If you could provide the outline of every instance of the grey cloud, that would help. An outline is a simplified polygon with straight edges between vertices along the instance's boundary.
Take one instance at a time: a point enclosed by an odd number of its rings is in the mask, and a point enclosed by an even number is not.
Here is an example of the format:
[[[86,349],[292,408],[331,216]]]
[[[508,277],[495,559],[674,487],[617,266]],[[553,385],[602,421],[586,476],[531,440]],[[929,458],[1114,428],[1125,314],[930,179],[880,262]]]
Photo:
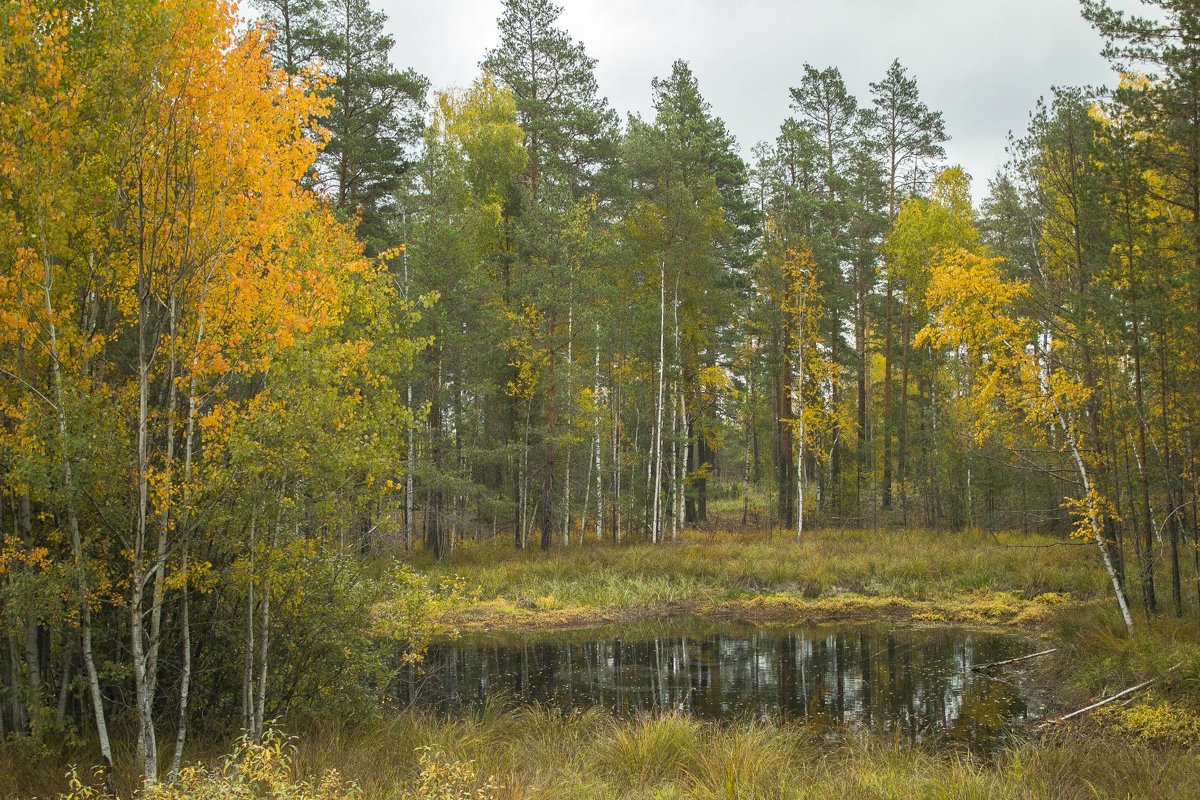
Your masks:
[[[706,97],[736,135],[747,157],[755,142],[773,139],[788,110],[788,88],[796,83],[804,63],[838,66],[861,102],[868,102],[868,86],[897,57],[915,74],[928,104],[944,113],[952,140],[947,147],[949,160],[961,164],[975,177],[977,196],[1003,161],[1007,133],[1022,130],[1037,99],[1056,85],[1112,85],[1114,75],[1099,54],[1102,41],[1080,16],[1077,0],[848,0],[842,3],[801,0],[562,0],[564,25],[599,61],[597,72],[601,88],[619,113],[650,111],[650,78],[666,74],[676,57],[690,61]],[[475,77],[482,54],[496,42],[495,20],[501,9],[500,0],[442,0],[438,2],[382,1],[397,41],[395,61],[428,75],[435,87],[465,86]],[[1138,0],[1117,0],[1116,7],[1137,11]]]

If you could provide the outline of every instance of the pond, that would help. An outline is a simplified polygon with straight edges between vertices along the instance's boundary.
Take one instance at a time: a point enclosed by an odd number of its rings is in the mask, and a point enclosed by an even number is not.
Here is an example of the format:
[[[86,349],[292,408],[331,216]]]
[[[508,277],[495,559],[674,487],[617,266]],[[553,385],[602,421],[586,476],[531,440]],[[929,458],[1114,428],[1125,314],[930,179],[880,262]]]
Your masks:
[[[931,741],[987,752],[1004,742],[1013,730],[1039,717],[1040,707],[1003,670],[972,671],[974,665],[995,662],[1035,651],[1037,644],[1017,635],[953,627],[910,628],[871,624],[777,628],[741,624],[674,621],[561,633],[480,635],[432,645],[423,670],[409,670],[397,684],[398,701],[447,714],[479,709],[490,699],[545,704],[567,710],[601,706],[620,716],[676,711],[715,721],[766,716],[809,723],[822,731],[856,728],[886,734],[905,742]]]

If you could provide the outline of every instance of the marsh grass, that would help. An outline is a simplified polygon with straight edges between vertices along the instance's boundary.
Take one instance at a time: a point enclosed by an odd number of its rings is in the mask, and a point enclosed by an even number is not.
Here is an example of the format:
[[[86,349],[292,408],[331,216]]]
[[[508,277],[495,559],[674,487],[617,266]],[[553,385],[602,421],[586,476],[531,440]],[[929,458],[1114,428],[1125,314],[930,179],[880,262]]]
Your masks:
[[[614,546],[593,541],[567,548],[558,545],[547,553],[488,543],[465,542],[442,564],[418,555],[418,564],[437,578],[458,578],[475,593],[476,603],[450,611],[444,623],[447,628],[482,630],[577,627],[664,615],[740,616],[747,619],[780,621],[888,618],[908,621],[1016,625],[1046,629],[1056,622],[1062,606],[1107,602],[1108,586],[1091,550],[1043,535],[826,530],[813,532],[798,543],[791,534],[687,532],[679,541],[656,546],[641,544]]]
[[[436,577],[461,576],[496,620],[519,611],[538,617],[567,609],[662,608],[675,602],[759,614],[821,608],[831,617],[884,617],[899,608],[916,621],[1031,621],[1056,634],[1060,652],[1023,670],[1065,711],[1182,664],[1126,713],[1103,717],[1016,744],[989,759],[919,747],[861,733],[829,738],[811,726],[750,719],[715,724],[676,714],[621,720],[600,709],[572,712],[491,701],[478,713],[457,717],[383,710],[367,720],[284,720],[299,735],[286,786],[315,780],[334,769],[365,798],[474,798],[570,800],[641,798],[769,800],[787,798],[1023,798],[1200,798],[1200,754],[1188,737],[1200,708],[1200,624],[1163,615],[1128,638],[1109,603],[1106,582],[1092,551],[1045,537],[911,532],[820,532],[797,544],[790,536],[689,533],[679,544],[557,548],[547,555],[488,545],[463,545],[447,563],[419,562]],[[0,749],[0,797],[51,797],[64,790],[68,766],[95,763],[89,748],[78,741],[52,752],[13,741]],[[197,742],[188,760],[216,768],[226,744]],[[119,737],[118,765],[125,776],[133,774],[132,736]]]
[[[602,711],[568,713],[545,708],[503,710],[493,705],[474,717],[450,720],[410,713],[331,737],[315,731],[300,744],[296,763],[313,776],[333,767],[360,786],[365,797],[394,798],[413,797],[421,775],[420,754],[432,752],[449,763],[469,763],[481,778],[494,775],[498,785],[493,797],[580,800],[607,798],[736,798],[740,800],[786,798],[1056,798],[1200,798],[1200,756],[1180,746],[1163,747],[1090,729],[1059,733],[1041,741],[1020,742],[989,761],[964,754],[905,748],[882,737],[820,738],[803,726],[760,720],[718,725],[675,714],[622,721]]]
[[[640,544],[617,546],[588,542],[584,546],[556,547],[548,553],[467,541],[443,564],[421,556],[417,563],[434,574],[461,575],[486,598],[520,599],[553,598],[560,604],[595,607],[667,602],[696,596],[731,597],[767,591],[827,594],[842,591],[916,599],[982,591],[1011,591],[1030,598],[1053,591],[1087,599],[1105,596],[1105,580],[1091,550],[1050,536],[1035,535],[901,531],[813,531],[798,543],[789,533],[747,534],[687,532],[679,542],[656,546]]]
[[[1041,740],[1020,741],[990,759],[904,746],[885,737],[858,735],[824,739],[802,725],[757,719],[722,725],[675,714],[622,720],[602,711],[567,712],[546,708],[509,708],[494,702],[475,715],[453,719],[408,711],[353,724],[310,724],[289,755],[289,773],[273,779],[274,796],[283,800],[311,797],[293,787],[317,787],[332,770],[362,798],[426,800],[456,798],[575,800],[666,798],[753,800],[843,798],[850,800],[901,798],[1061,800],[1200,797],[1200,755],[1180,743],[1165,746],[1091,727],[1062,731]],[[223,784],[192,786],[189,793],[159,793],[159,800],[187,800],[194,797],[260,796],[222,793]],[[220,769],[224,759],[212,752],[197,757],[211,774]],[[42,797],[66,789],[65,779],[43,783]],[[4,791],[3,796],[30,796],[33,792]]]

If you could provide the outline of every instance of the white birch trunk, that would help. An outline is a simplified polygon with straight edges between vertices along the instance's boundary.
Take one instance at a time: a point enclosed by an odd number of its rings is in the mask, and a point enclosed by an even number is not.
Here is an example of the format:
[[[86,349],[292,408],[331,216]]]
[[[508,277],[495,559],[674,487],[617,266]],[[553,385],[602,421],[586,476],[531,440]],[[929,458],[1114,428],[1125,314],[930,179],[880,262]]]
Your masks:
[[[168,488],[167,497],[159,516],[158,537],[155,561],[152,570],[154,585],[151,602],[149,650],[147,662],[147,687],[151,708],[153,708],[158,684],[158,670],[165,587],[165,570],[168,547],[168,535],[171,522],[171,489],[174,471],[175,443],[175,422],[174,415],[177,402],[176,372],[177,368],[177,346],[176,337],[178,301],[173,291],[169,301],[169,324],[168,387],[166,411],[166,456],[163,468],[165,484]]]
[[[405,552],[411,552],[413,545],[414,480],[416,455],[415,434],[416,427],[410,416],[407,438],[407,456],[405,482],[403,543]],[[410,382],[407,387],[406,394],[406,407],[411,416],[412,410],[412,394],[413,388]]]
[[[416,459],[416,451],[415,436],[416,425],[412,418],[413,408],[413,387],[410,381],[406,388],[406,410],[409,414],[407,440],[407,454],[404,499],[404,522],[403,539],[405,552],[411,552],[413,545],[414,478]],[[402,254],[402,260],[404,280],[403,298],[407,303],[409,295],[409,280],[407,264],[407,247]]]
[[[269,548],[266,568],[259,635],[260,644],[257,695],[253,712],[252,738],[256,741],[260,741],[263,735],[269,662],[270,620],[271,607],[273,555],[277,547],[283,512],[283,500],[286,483],[286,476],[281,482],[278,501],[277,517]]]
[[[44,303],[47,313],[47,331],[49,340],[51,369],[55,394],[55,408],[63,462],[62,466],[68,525],[79,593],[81,645],[97,733],[97,739],[104,765],[105,782],[110,794],[116,794],[112,747],[107,725],[105,708],[93,652],[91,613],[79,520],[75,504],[75,492],[70,453],[68,430],[64,401],[65,401],[52,299],[53,267],[48,257],[43,256],[43,288]]]
[[[680,305],[679,292],[679,276],[677,272],[675,283],[673,309],[675,365],[676,378],[675,389],[676,394],[677,422],[673,420],[673,450],[676,460],[673,494],[674,502],[674,524],[672,534],[673,541],[678,539],[678,534],[685,528],[684,484],[688,462],[688,436],[685,395],[682,383],[683,375],[680,339],[679,312]],[[677,425],[679,434],[675,433]]]
[[[137,285],[138,303],[137,339],[138,409],[136,444],[138,502],[135,523],[131,577],[130,613],[130,638],[137,719],[137,751],[145,784],[152,787],[157,781],[157,754],[148,671],[149,662],[143,616],[145,587],[154,572],[145,568],[145,558],[149,496],[149,448],[148,444],[150,356],[147,340],[151,299],[144,265],[140,265]]]
[[[1092,483],[1073,431],[1068,424],[1066,416],[1057,403],[1052,399],[1067,441],[1088,502],[1087,520],[1095,543],[1098,547],[1112,584],[1122,618],[1128,632],[1132,633],[1134,629],[1133,621],[1125,594],[1119,576],[1111,559],[1103,538],[1103,527],[1099,518],[1098,510],[1092,506]]]
[[[685,486],[690,455],[691,444],[687,421],[686,395],[681,389],[680,394],[680,423],[682,431],[681,454],[681,468],[677,477],[676,516],[679,533],[686,528]]]
[[[253,734],[253,691],[254,661],[256,650],[254,629],[256,548],[256,527],[257,507],[251,513],[249,536],[250,568],[250,576],[247,593],[247,612],[244,645],[245,660],[243,667],[242,704],[243,725],[247,733]]]
[[[614,529],[613,534],[615,543],[620,545],[622,532],[622,459],[621,446],[620,405],[616,381],[614,380],[613,390],[614,394],[611,404],[612,428],[612,464],[614,491],[613,495]]]
[[[604,515],[605,511],[603,485],[601,451],[602,446],[601,433],[600,394],[601,389],[600,380],[600,360],[601,352],[599,323],[595,323],[596,341],[594,371],[593,390],[595,405],[594,415],[593,470],[594,475],[597,510],[595,530],[597,542],[602,540],[604,528]]]
[[[798,453],[796,469],[797,487],[796,522],[796,536],[798,542],[802,539],[804,518],[804,470],[805,448],[805,402],[804,391],[805,387],[804,308],[804,294],[801,288],[798,299],[797,344],[797,376]]]
[[[678,506],[678,497],[676,490],[679,484],[679,387],[671,380],[671,436],[669,440],[671,444],[671,491],[668,497],[672,501],[666,512],[666,516],[671,518],[671,541],[678,539],[677,532],[676,506]]]
[[[665,369],[665,306],[666,302],[665,285],[665,257],[660,262],[660,333],[655,432],[654,437],[654,470],[652,486],[652,513],[651,530],[653,543],[658,544],[661,540],[660,514],[662,466],[663,403],[664,399]]]
[[[563,542],[565,547],[570,545],[571,510],[571,451],[569,438],[566,444],[564,490],[563,496],[564,502]],[[568,307],[567,353],[566,396],[568,414],[572,406],[573,354],[573,301]],[[568,417],[568,429],[571,422]]]
[[[195,355],[192,364],[188,401],[188,413],[185,428],[184,455],[184,470],[182,494],[181,529],[182,538],[181,565],[183,577],[183,591],[181,617],[182,655],[176,740],[169,773],[169,782],[174,783],[178,776],[188,733],[188,710],[190,698],[190,683],[192,667],[192,649],[190,623],[189,565],[190,529],[190,492],[194,460],[195,427],[198,411],[196,370],[197,365]],[[206,322],[205,305],[208,283],[207,277],[200,295],[196,341],[196,353],[204,339]]]

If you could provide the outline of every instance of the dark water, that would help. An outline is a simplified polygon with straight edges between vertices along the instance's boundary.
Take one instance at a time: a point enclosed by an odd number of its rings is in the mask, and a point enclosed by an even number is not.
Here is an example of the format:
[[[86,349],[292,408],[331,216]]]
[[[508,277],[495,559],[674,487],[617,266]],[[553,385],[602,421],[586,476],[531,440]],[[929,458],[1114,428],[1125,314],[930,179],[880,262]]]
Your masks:
[[[680,711],[716,721],[762,715],[804,721],[830,731],[844,725],[886,733],[909,742],[929,740],[987,751],[1002,743],[1013,728],[1038,717],[1038,709],[1001,671],[992,675],[970,671],[970,667],[1034,651],[1037,645],[1017,636],[959,628],[896,628],[872,625],[790,628],[672,623],[668,625],[609,628],[567,634],[480,636],[432,646],[423,673],[411,671],[398,684],[400,702],[449,714],[480,708],[496,695],[518,703],[540,703],[571,710],[599,705],[625,717],[646,712]]]

